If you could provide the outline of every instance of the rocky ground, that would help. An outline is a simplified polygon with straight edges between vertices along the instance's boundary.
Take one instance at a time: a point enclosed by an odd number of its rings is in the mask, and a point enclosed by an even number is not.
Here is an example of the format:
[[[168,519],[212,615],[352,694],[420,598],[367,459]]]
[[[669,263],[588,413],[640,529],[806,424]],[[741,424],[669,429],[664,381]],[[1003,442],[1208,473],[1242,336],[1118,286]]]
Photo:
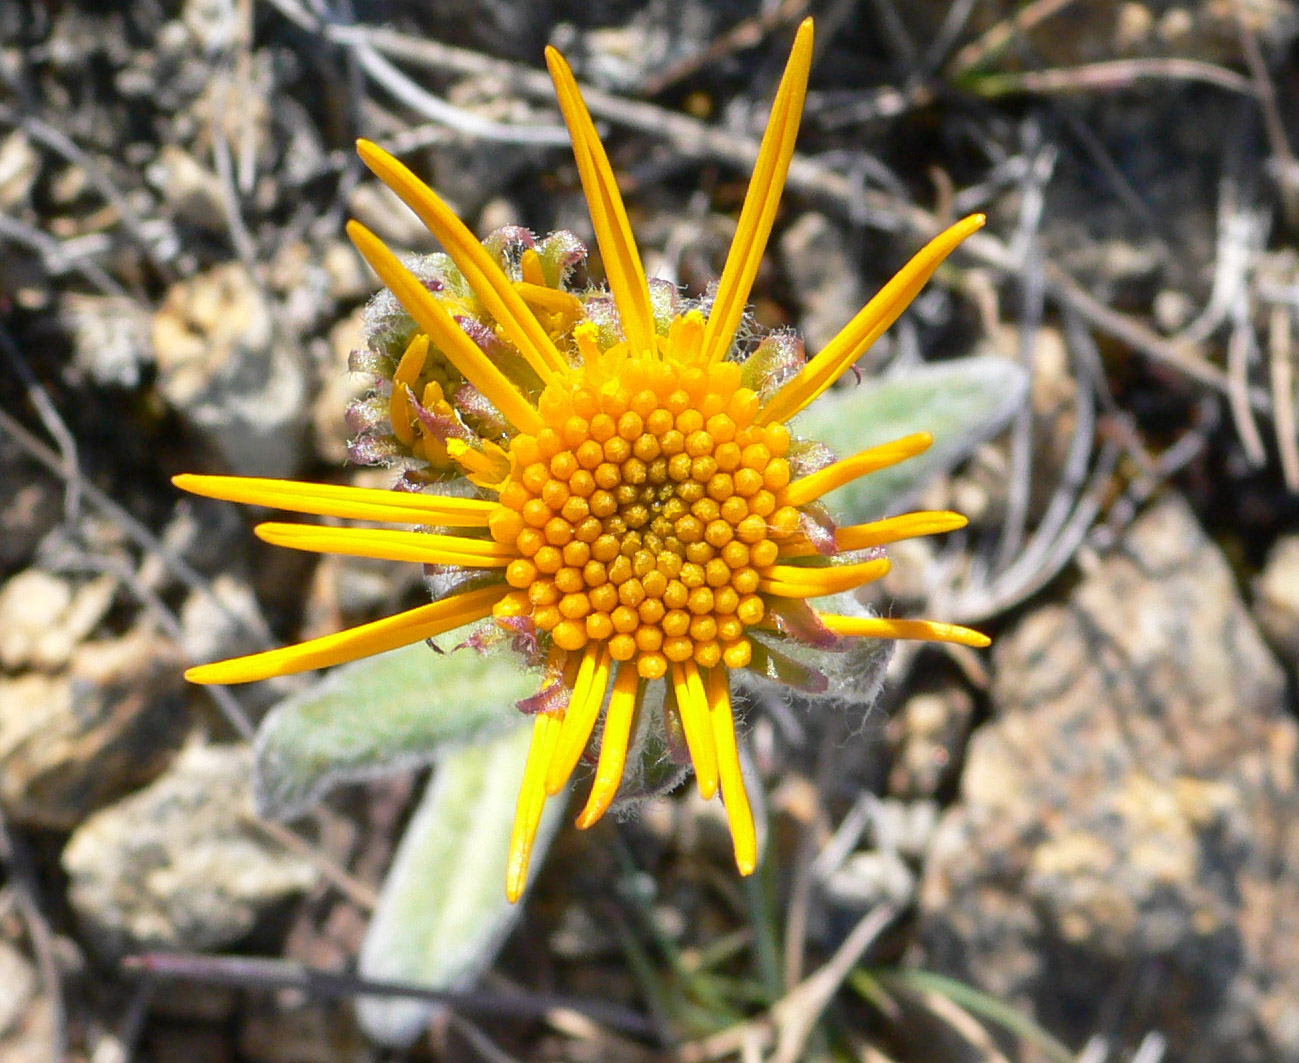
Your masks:
[[[1299,660],[1298,258],[1299,12],[1284,0],[864,2],[627,2],[151,0],[124,5],[18,0],[0,11],[0,1061],[324,1063],[389,1055],[444,1059],[1299,1061],[1299,758],[1294,679]],[[188,469],[383,484],[383,474],[348,466],[343,408],[360,386],[345,370],[373,282],[342,233],[353,216],[402,249],[435,250],[431,238],[353,156],[358,134],[397,150],[483,234],[505,223],[591,232],[540,56],[549,41],[572,59],[621,174],[650,271],[698,293],[719,270],[793,25],[816,14],[819,54],[790,188],[754,298],[760,322],[799,327],[813,352],[885,281],[935,221],[982,209],[991,219],[861,366],[866,375],[979,352],[1019,361],[1033,373],[1029,407],[923,499],[971,515],[972,532],[952,544],[902,543],[885,589],[897,612],[980,624],[997,637],[993,652],[907,650],[896,655],[882,702],[860,727],[771,703],[753,709],[749,736],[769,794],[770,854],[764,874],[737,882],[720,814],[684,790],[629,823],[563,832],[495,969],[409,1051],[380,1050],[358,1032],[347,982],[395,840],[426,778],[417,774],[348,788],[291,828],[259,821],[249,811],[249,727],[293,682],[213,695],[183,683],[183,665],[332,631],[419,600],[418,571],[264,548],[234,507],[179,498],[168,476]],[[185,979],[145,978],[125,958],[159,950],[195,960]]]

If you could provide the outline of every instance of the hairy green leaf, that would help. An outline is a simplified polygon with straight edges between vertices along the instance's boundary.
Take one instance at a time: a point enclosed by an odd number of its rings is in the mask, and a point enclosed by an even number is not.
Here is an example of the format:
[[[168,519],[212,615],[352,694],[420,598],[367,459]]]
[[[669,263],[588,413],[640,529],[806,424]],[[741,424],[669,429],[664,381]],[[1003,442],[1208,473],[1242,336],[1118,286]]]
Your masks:
[[[452,749],[490,739],[521,718],[514,703],[536,692],[540,678],[507,652],[482,654],[468,647],[440,655],[421,643],[338,667],[316,685],[275,705],[260,727],[255,744],[254,796],[259,813],[275,819],[298,815],[336,784],[423,765]]]
[[[517,919],[521,906],[508,903],[505,891],[507,863],[515,807],[533,728],[520,716],[520,723],[489,743],[466,747],[441,758],[431,783],[402,840],[373,917],[360,956],[360,973],[367,978],[451,990],[465,987],[484,972]],[[413,999],[368,997],[360,999],[357,1012],[364,1030],[379,1043],[401,1047],[418,1038],[437,1006]],[[563,797],[548,802],[532,855],[532,870],[538,868],[563,815]]]
[[[927,431],[934,435],[934,444],[926,453],[850,483],[825,496],[830,510],[842,524],[865,522],[900,512],[927,481],[955,465],[986,439],[1005,426],[1024,400],[1029,379],[1021,366],[996,356],[981,356],[928,365],[886,378],[834,389],[813,403],[794,425],[797,434],[829,445],[841,458],[916,432]]]

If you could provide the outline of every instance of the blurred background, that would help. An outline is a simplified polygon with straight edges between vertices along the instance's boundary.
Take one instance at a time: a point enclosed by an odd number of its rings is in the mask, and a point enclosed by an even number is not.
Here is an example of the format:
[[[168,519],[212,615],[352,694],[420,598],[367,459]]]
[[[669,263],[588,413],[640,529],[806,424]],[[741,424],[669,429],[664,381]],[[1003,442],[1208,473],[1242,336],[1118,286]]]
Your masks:
[[[1299,436],[1296,426],[1299,293],[1299,8],[1285,0],[652,0],[646,3],[557,0],[6,0],[0,26],[0,1061],[298,1063],[390,1058],[454,1060],[1299,1061],[1299,802],[1295,678],[1299,652]],[[761,325],[796,327],[815,353],[938,226],[977,209],[990,218],[859,366],[871,378],[976,354],[1016,362],[1029,374],[1028,400],[917,501],[970,515],[968,533],[897,545],[880,607],[982,626],[994,650],[901,647],[878,705],[862,717],[763,700],[748,712],[749,743],[767,794],[768,854],[757,877],[736,879],[722,812],[685,788],[626,822],[561,833],[501,952],[412,1046],[379,1047],[357,1027],[348,979],[395,844],[427,772],[347,787],[288,827],[254,818],[247,798],[252,724],[301,680],[216,692],[186,686],[183,666],[326,633],[421,600],[416,568],[265,548],[236,507],[178,496],[168,477],[187,470],[385,485],[392,477],[347,465],[345,407],[366,385],[346,371],[375,282],[342,234],[350,216],[408,252],[438,249],[419,223],[354,157],[356,136],[379,140],[437,188],[481,236],[504,224],[592,233],[541,53],[552,42],[572,61],[618,171],[649,271],[697,295],[719,274],[794,27],[817,17],[817,57],[790,185],[753,298]],[[192,966],[144,977],[124,957],[184,953]]]

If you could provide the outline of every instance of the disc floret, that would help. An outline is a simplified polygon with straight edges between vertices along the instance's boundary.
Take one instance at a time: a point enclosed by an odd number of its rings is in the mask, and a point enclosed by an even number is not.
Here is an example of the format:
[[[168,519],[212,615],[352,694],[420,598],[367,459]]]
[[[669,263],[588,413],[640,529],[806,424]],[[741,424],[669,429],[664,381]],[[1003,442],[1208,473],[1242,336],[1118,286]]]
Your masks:
[[[699,667],[745,667],[752,656],[745,629],[763,620],[766,610],[759,588],[779,555],[779,544],[799,527],[799,515],[781,497],[790,479],[789,432],[783,425],[757,425],[758,394],[742,385],[740,366],[732,362],[698,365],[667,346],[664,353],[633,358],[615,349],[591,371],[548,385],[538,405],[546,426],[540,433],[515,435],[509,447],[510,473],[500,488],[500,507],[489,520],[493,539],[518,553],[505,572],[512,591],[494,609],[497,617],[526,615],[564,651],[579,651],[593,642],[606,644],[613,661],[633,661],[642,679],[663,679],[671,664],[693,659]],[[695,331],[703,322],[696,310],[671,333]],[[599,371],[609,359],[623,362],[616,375],[603,380]]]

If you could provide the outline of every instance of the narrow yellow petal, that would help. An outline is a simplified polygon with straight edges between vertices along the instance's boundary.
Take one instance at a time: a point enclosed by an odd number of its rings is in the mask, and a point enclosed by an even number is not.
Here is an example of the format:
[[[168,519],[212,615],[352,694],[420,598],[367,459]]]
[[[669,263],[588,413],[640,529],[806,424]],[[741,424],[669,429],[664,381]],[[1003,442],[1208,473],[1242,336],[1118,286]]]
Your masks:
[[[709,316],[704,342],[705,357],[710,362],[719,360],[726,354],[741,319],[767,244],[784,187],[801,119],[813,51],[813,20],[809,17],[801,24],[774,103],[734,237]]]
[[[564,788],[586,748],[603,703],[608,683],[611,661],[606,641],[587,645],[565,716],[555,752],[551,760],[545,782],[545,790],[548,795],[555,795]]]
[[[835,634],[844,637],[860,637],[949,642],[980,648],[990,645],[991,639],[980,632],[958,625],[938,621],[851,617],[826,614],[820,614],[821,621]]]
[[[841,551],[861,550],[885,545],[906,539],[949,532],[965,527],[969,522],[962,514],[946,511],[924,511],[901,515],[865,524],[837,528],[835,535],[836,546]]]
[[[440,197],[397,159],[372,142],[359,139],[357,149],[365,164],[412,209],[439,240],[487,311],[498,323],[544,383],[566,370],[568,364],[514,287],[513,283],[480,242]]]
[[[465,333],[436,298],[398,259],[376,236],[358,222],[352,221],[347,224],[348,234],[362,255],[416,321],[460,372],[497,406],[501,413],[522,432],[538,433],[545,424],[536,409],[505,375]]]
[[[933,436],[926,432],[922,432],[867,449],[849,458],[838,461],[816,472],[789,483],[781,504],[793,506],[802,506],[855,479],[901,462],[922,453],[932,445]]]
[[[578,829],[587,829],[599,820],[610,807],[621,783],[635,711],[640,699],[642,687],[634,662],[619,667],[606,714],[596,775],[587,802],[576,823]]]
[[[656,330],[645,273],[614,173],[569,65],[554,47],[546,47],[546,59],[573,145],[574,153],[609,284],[617,306],[625,335],[633,352],[647,353],[656,349],[655,340]]]
[[[677,706],[701,796],[707,801],[717,793],[719,783],[717,753],[709,718],[707,697],[698,667],[693,660],[671,664],[671,675]]]
[[[226,684],[243,683],[330,666],[380,653],[427,639],[487,616],[495,602],[510,590],[504,583],[475,589],[377,621],[292,646],[191,668],[185,672],[185,679],[198,684]]]
[[[749,804],[749,795],[744,786],[744,774],[740,769],[740,751],[735,739],[735,718],[731,712],[731,675],[729,669],[721,667],[710,669],[708,676],[708,715],[717,749],[717,765],[722,783],[722,800],[726,807],[726,818],[731,827],[731,841],[735,848],[735,864],[741,875],[751,875],[758,866],[758,832],[753,820],[753,809]]]
[[[515,904],[522,895],[526,885],[530,859],[546,798],[544,782],[561,729],[561,722],[558,714],[540,713],[535,718],[533,735],[517,805],[508,859],[506,892],[510,902]]]
[[[784,385],[756,415],[757,422],[763,424],[787,421],[825,391],[891,326],[924,286],[937,268],[961,242],[984,225],[986,217],[976,213],[955,224],[934,239],[910,260],[823,350],[804,366],[798,374]]]
[[[890,570],[889,559],[882,558],[853,564],[819,567],[773,565],[757,585],[760,592],[798,599],[818,597],[845,592],[880,578]]]
[[[471,567],[504,567],[519,556],[516,548],[486,539],[372,528],[341,528],[316,525],[267,522],[257,526],[253,531],[264,541],[273,545],[310,552],[429,564],[461,565]]]
[[[262,478],[181,474],[171,480],[175,486],[190,493],[219,500],[263,506],[299,513],[394,523],[437,525],[451,527],[486,527],[492,512],[500,507],[494,501],[379,489]]]

